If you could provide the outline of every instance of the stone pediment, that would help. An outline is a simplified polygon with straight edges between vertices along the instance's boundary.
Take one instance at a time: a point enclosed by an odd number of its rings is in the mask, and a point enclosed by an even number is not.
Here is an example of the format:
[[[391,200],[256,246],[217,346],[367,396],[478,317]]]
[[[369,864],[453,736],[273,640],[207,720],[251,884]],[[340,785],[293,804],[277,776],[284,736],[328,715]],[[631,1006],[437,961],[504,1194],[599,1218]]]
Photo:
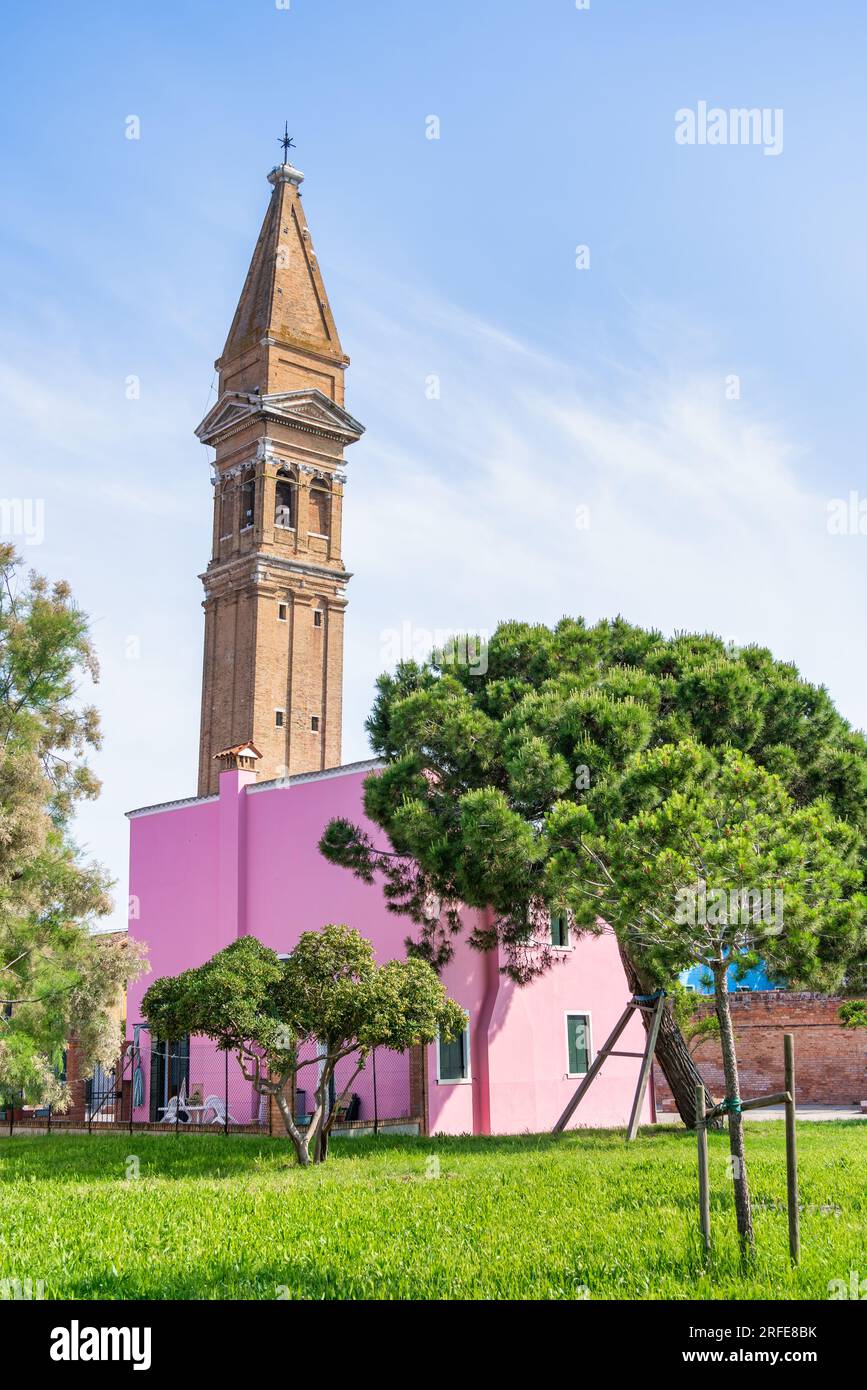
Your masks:
[[[365,428],[345,410],[316,388],[262,395],[228,391],[215,403],[195,432],[202,443],[214,445],[224,435],[234,431],[255,418],[270,418],[349,443],[359,439]]]

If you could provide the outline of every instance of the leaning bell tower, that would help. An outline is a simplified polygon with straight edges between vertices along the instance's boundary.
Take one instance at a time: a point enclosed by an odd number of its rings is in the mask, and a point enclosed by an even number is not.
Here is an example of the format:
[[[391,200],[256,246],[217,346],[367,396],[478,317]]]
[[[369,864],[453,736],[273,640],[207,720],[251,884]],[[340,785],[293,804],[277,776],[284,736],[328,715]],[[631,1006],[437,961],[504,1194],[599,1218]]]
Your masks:
[[[258,753],[257,774],[263,780],[340,765],[344,610],[349,576],[343,565],[341,542],[345,447],[359,439],[364,429],[344,408],[344,373],[349,361],[342,349],[301,203],[302,172],[284,162],[267,175],[273,189],[241,295],[220,359],[218,400],[195,432],[201,441],[215,449],[212,557],[203,575],[205,627],[198,795],[217,791],[220,752],[250,742]]]

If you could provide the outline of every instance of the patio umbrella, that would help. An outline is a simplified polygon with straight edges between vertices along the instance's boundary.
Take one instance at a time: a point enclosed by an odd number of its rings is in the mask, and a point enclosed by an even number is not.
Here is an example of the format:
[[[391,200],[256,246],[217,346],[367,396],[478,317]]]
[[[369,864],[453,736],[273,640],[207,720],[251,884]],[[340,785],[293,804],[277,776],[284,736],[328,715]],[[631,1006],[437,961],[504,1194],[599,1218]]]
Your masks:
[[[141,1024],[134,1024],[132,1091],[133,1106],[137,1108],[144,1105],[144,1079],[139,1039]]]

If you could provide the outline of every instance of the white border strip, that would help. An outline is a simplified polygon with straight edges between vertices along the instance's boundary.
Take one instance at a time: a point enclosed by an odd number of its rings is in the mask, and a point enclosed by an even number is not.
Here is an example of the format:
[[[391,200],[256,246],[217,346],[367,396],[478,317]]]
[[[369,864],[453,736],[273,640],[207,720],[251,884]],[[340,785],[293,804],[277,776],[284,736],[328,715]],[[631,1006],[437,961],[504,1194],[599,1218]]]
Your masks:
[[[251,794],[288,788],[299,784],[351,775],[361,771],[371,771],[386,765],[382,759],[369,759],[311,773],[298,774],[282,779],[276,779],[261,783],[251,783],[246,786],[246,794]],[[134,809],[125,813],[127,820],[140,817],[212,802],[219,800],[219,793],[201,797],[192,797]]]

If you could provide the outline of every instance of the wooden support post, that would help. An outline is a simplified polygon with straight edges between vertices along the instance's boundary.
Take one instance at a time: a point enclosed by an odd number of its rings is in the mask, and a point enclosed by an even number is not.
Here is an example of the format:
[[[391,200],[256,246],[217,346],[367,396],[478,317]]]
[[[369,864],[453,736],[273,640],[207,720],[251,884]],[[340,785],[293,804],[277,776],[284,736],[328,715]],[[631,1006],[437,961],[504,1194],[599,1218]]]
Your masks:
[[[764,1096],[741,1102],[741,1110],[746,1111],[758,1108],[765,1108],[774,1105],[787,1104],[789,1099],[789,1093],[787,1090],[779,1093],[774,1093]]]
[[[788,1090],[763,1096],[741,1102],[741,1110],[745,1112],[753,1109],[764,1108],[774,1105],[787,1104],[790,1098]],[[706,1119],[710,1121],[726,1113],[725,1105],[717,1105],[706,1115]]]
[[[656,996],[633,996],[582,1081],[553,1128],[552,1133],[562,1133],[608,1056],[641,1057],[642,1063],[628,1127],[627,1140],[633,1140],[636,1136],[640,1121],[641,1109],[649,1078],[665,1002],[665,993],[660,991]],[[644,1052],[616,1051],[615,1045],[635,1011],[651,1013],[652,1009],[651,1025],[647,1034]],[[653,1003],[641,1002],[646,999],[652,999]]]
[[[578,1088],[554,1126],[552,1132],[557,1133],[562,1132],[586,1092],[612,1050],[616,1042],[628,1023],[636,1006],[630,1002],[627,1006]]]
[[[707,1129],[705,1115],[705,1095],[703,1085],[697,1085],[696,1090],[696,1128],[698,1148],[698,1162],[700,1221],[704,1252],[709,1256],[711,1244],[710,1225],[708,1152]]]
[[[784,1040],[785,1082],[787,1096],[785,1111],[788,1222],[790,1255],[793,1263],[798,1264],[800,1260],[799,1202],[796,1133],[796,1113],[793,1033],[785,1033]]]
[[[645,1049],[628,1128],[627,1141],[635,1140],[640,1122],[641,1110],[653,1059],[666,997],[661,993],[656,1001],[652,1022],[646,1038]]]

